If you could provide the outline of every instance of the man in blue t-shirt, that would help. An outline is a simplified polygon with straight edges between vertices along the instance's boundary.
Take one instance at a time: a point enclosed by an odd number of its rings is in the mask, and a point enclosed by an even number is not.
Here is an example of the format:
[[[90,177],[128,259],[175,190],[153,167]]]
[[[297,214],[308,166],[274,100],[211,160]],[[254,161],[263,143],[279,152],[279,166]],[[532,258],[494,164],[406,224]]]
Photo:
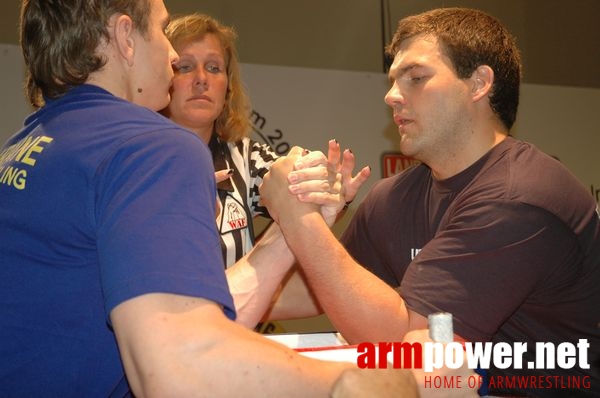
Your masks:
[[[162,396],[327,397],[341,373],[357,367],[350,363],[319,361],[300,355],[243,327],[256,321],[294,260],[281,233],[265,236],[252,252],[225,277],[214,218],[216,195],[214,168],[207,146],[193,134],[154,112],[165,107],[177,57],[164,32],[170,18],[162,0],[43,1],[25,0],[21,12],[21,42],[27,67],[27,97],[37,110],[26,119],[24,127],[0,149],[0,357],[0,397],[87,397]],[[415,396],[415,378],[409,370],[378,374],[385,382],[391,381],[397,394]],[[339,181],[332,179],[331,185],[315,190],[327,204],[322,213],[333,219],[340,208]],[[307,176],[321,175],[328,160],[321,154],[304,158],[311,163]],[[237,308],[247,316],[239,323],[234,322]]]
[[[326,396],[339,374],[353,365],[312,360],[272,342],[233,322],[235,309],[224,273],[214,216],[216,194],[214,170],[208,149],[197,137],[153,111],[166,107],[176,54],[163,32],[170,18],[162,0],[76,2],[31,0],[22,2],[21,41],[28,70],[27,96],[38,110],[26,119],[25,126],[0,149],[0,341],[0,396],[121,397],[131,393],[137,396]]]

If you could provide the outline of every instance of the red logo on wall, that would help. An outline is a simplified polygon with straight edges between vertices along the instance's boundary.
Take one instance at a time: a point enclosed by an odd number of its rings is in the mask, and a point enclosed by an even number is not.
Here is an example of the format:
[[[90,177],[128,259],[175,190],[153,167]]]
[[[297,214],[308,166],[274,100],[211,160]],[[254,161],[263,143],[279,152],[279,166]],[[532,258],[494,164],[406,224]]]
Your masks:
[[[400,153],[396,152],[392,152],[388,153],[382,153],[382,175],[384,178],[392,176],[404,170],[411,166],[419,163],[420,162],[410,157],[405,156]]]

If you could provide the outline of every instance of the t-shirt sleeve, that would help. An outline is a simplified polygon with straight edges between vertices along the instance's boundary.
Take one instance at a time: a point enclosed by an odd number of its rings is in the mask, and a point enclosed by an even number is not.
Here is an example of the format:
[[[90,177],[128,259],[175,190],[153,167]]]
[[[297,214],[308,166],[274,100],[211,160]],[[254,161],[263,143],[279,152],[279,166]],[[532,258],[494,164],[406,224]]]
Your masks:
[[[419,253],[410,264],[400,286],[401,294],[409,308],[425,316],[433,312],[444,311],[453,313],[456,334],[472,341],[489,341],[504,321],[526,300],[534,300],[536,295],[530,293],[547,278],[566,277],[569,273],[559,268],[571,263],[578,254],[576,237],[558,219],[541,209],[514,201],[497,200],[486,203],[476,203],[459,210],[449,221]]]
[[[176,129],[136,136],[123,144],[103,162],[98,171],[95,185],[96,199],[95,217],[98,234],[97,240],[101,278],[107,316],[113,308],[123,301],[148,293],[168,293],[200,297],[213,301],[222,306],[227,316],[234,319],[235,312],[223,269],[220,245],[215,226],[215,208],[216,192],[212,160],[207,148],[196,136]]]

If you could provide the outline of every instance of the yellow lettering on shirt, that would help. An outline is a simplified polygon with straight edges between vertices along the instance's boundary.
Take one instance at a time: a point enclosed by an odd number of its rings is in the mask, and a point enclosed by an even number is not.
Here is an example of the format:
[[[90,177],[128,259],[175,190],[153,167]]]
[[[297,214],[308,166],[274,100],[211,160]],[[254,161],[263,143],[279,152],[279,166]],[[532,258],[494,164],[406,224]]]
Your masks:
[[[31,137],[29,136],[0,152],[0,185],[6,185],[21,190],[25,189],[27,177],[27,170],[19,167],[19,163],[28,166],[34,167],[38,156],[45,150],[45,145],[52,142],[53,138],[47,136]],[[12,161],[13,165],[9,165]]]
[[[54,140],[50,137],[45,136],[41,136],[36,138],[32,144],[27,149],[21,162],[22,162],[31,166],[34,166],[36,161],[32,156],[33,153],[40,153],[43,151],[44,147],[39,144],[49,143]]]
[[[3,170],[0,179],[0,184],[12,186],[20,190],[24,190],[25,186],[27,174],[26,170],[20,169],[10,166]]]

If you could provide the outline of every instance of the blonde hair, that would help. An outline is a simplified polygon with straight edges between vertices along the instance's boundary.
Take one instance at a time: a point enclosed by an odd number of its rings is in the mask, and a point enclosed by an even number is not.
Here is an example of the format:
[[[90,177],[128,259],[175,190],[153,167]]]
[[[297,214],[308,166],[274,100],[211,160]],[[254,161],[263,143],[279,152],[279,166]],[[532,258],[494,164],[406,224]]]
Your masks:
[[[224,109],[215,121],[215,131],[223,140],[233,142],[238,141],[250,135],[251,125],[249,117],[251,108],[250,101],[242,82],[240,72],[240,67],[235,42],[237,35],[233,28],[224,25],[215,19],[205,14],[194,13],[189,15],[181,16],[172,20],[166,30],[166,34],[176,51],[185,45],[195,41],[201,40],[208,34],[214,34],[221,44],[225,54],[225,59],[228,78],[228,86],[225,101]]]

